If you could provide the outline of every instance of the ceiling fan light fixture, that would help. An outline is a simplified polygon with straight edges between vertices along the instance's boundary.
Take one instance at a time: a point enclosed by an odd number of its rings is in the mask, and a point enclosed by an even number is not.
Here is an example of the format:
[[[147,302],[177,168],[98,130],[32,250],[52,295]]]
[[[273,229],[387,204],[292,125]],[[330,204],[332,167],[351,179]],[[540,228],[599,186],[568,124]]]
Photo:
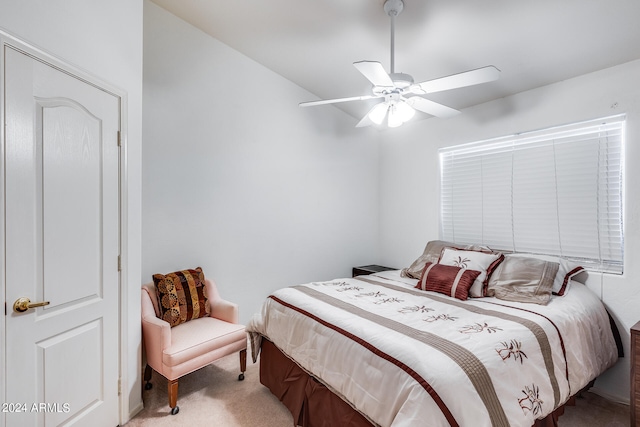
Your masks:
[[[396,104],[396,110],[395,112],[403,123],[411,119],[415,114],[415,110],[404,101],[403,101]]]
[[[388,120],[388,127],[393,128],[401,126],[403,123],[403,119],[402,121],[401,116],[398,112],[396,105],[392,105],[389,107]]]
[[[369,113],[369,119],[374,123],[378,125],[382,123],[388,110],[388,106],[386,102],[383,102],[376,105]]]

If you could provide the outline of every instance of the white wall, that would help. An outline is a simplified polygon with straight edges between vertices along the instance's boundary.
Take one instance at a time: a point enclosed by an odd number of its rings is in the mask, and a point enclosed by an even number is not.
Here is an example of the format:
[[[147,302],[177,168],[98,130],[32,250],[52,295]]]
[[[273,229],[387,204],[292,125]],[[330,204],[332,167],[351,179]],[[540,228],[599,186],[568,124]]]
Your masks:
[[[437,148],[621,113],[627,113],[627,165],[639,159],[640,115],[640,60],[467,109],[460,116],[449,120],[428,119],[385,132],[354,130],[355,121],[333,108],[298,109],[298,101],[313,99],[312,95],[152,4],[145,1],[143,213],[143,279],[150,282],[152,274],[199,265],[216,280],[224,296],[240,303],[241,319],[245,323],[271,291],[282,286],[346,275],[354,265],[378,262],[395,267],[407,266],[420,254],[426,242],[439,236]],[[589,287],[601,296],[621,330],[628,355],[629,329],[640,317],[635,315],[640,296],[640,268],[630,262],[640,256],[640,199],[631,184],[639,179],[640,171],[627,167],[627,196],[625,201],[626,271],[623,276],[590,276]],[[629,358],[625,358],[598,380],[597,392],[623,402],[629,399]]]
[[[602,299],[616,321],[623,337],[625,353],[629,354],[629,330],[640,318],[640,263],[636,262],[640,257],[640,194],[636,186],[640,179],[640,110],[640,60],[536,89],[467,109],[461,115],[449,120],[429,119],[404,126],[384,133],[380,154],[380,215],[381,263],[404,268],[420,255],[427,241],[437,239],[439,234],[439,167],[437,150],[441,147],[485,139],[623,113],[627,114],[626,141],[625,204],[625,272],[623,276],[591,274],[588,284]],[[629,357],[622,359],[596,382],[596,392],[623,402],[629,402]]]
[[[239,304],[241,321],[245,322],[257,311],[270,292],[278,288],[310,281],[348,276],[352,266],[377,262],[378,204],[378,131],[353,129],[357,121],[331,106],[302,109],[296,104],[315,97],[292,83],[165,11],[147,0],[144,5],[144,107],[142,272],[144,280],[151,282],[152,274],[202,266],[205,274],[216,281],[223,297]]]
[[[141,408],[140,343],[140,220],[142,113],[142,22],[143,6],[141,0],[66,0],[62,1],[40,0],[2,0],[0,6],[0,29],[77,67],[126,92],[126,113],[124,119],[127,129],[127,158],[126,171],[128,182],[126,193],[127,202],[126,221],[127,246],[123,249],[125,315],[128,327],[126,346],[128,353],[123,361],[122,388],[125,395],[122,417],[123,421]]]

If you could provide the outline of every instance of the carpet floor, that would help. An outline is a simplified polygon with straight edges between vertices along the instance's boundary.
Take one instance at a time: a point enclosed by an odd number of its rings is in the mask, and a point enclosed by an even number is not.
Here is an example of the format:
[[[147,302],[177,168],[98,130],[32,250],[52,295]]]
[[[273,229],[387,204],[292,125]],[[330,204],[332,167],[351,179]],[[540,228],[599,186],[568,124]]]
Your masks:
[[[291,414],[268,389],[259,383],[259,363],[254,364],[248,359],[245,381],[238,381],[239,367],[239,359],[237,355],[231,355],[185,377],[179,381],[178,404],[180,411],[173,417],[169,411],[166,380],[154,372],[151,381],[153,385],[152,389],[143,391],[144,409],[125,425],[125,427],[155,427],[193,425],[212,425],[218,427],[293,427],[293,422]],[[609,401],[595,394],[588,392],[578,399],[575,407],[567,407],[564,415],[559,418],[559,427],[628,427],[630,423],[629,406]]]

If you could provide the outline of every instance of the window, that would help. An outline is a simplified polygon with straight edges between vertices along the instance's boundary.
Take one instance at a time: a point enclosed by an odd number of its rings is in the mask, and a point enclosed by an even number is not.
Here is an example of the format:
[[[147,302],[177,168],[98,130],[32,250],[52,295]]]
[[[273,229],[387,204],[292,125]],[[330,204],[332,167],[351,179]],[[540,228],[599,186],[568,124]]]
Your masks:
[[[463,244],[478,243],[500,250],[561,256],[581,263],[584,267],[594,270],[621,274],[623,270],[623,190],[622,185],[624,130],[625,116],[617,116],[597,120],[440,149],[441,185],[441,239]]]

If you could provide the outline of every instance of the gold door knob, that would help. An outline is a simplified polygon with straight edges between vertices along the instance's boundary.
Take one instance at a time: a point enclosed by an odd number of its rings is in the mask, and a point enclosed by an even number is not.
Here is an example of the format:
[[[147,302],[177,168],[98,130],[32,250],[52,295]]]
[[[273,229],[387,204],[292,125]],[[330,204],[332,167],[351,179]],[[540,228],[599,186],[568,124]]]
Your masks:
[[[13,308],[15,312],[21,313],[26,311],[31,308],[39,307],[48,305],[51,303],[48,301],[39,302],[35,303],[31,303],[30,299],[25,297],[21,297],[14,302]]]

